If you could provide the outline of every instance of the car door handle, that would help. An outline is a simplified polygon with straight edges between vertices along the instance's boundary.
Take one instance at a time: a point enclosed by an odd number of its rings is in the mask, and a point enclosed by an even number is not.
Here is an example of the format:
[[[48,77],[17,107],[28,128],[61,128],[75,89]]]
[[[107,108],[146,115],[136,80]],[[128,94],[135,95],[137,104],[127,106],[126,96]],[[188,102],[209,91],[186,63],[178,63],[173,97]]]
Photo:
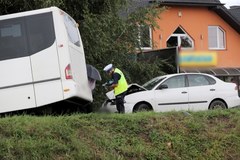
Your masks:
[[[210,89],[210,91],[215,91],[215,89]]]
[[[180,93],[185,94],[188,92],[184,91]]]

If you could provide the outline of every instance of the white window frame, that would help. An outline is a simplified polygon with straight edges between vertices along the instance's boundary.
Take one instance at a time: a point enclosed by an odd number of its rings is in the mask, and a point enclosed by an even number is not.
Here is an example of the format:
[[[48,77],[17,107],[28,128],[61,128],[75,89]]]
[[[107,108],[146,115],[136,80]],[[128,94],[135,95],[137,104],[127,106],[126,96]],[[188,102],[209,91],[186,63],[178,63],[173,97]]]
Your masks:
[[[177,37],[177,42],[178,42],[177,46],[180,47],[182,48],[180,49],[185,50],[190,50],[194,49],[194,45],[195,47],[193,39],[187,34],[183,28],[179,26],[180,28],[184,33],[180,34],[181,33],[177,34],[179,33],[174,33],[170,35],[166,41],[166,45],[167,43],[167,41],[172,37]],[[192,46],[190,47],[181,47],[181,39],[182,36],[186,36],[187,37],[191,40],[192,44]]]
[[[152,31],[151,27],[147,26],[145,27],[148,27],[149,31],[149,42],[150,44],[149,45],[151,46],[147,47],[142,47],[141,42],[141,37],[142,39],[141,34],[141,27],[145,26],[143,25],[138,25],[138,32],[139,30],[138,37],[139,45],[142,50],[151,50],[152,48]]]
[[[208,48],[210,50],[225,50],[226,48],[226,34],[224,30],[219,26],[208,26]],[[209,43],[210,43],[210,39],[211,40],[209,36],[210,36],[210,32],[209,34],[210,30],[209,29],[216,29],[216,33],[215,37],[216,37],[215,41],[217,42],[217,46],[215,47],[211,47]],[[223,34],[223,39],[219,39],[221,38],[220,33],[221,31]],[[223,41],[223,46],[224,47],[220,46],[220,42]]]

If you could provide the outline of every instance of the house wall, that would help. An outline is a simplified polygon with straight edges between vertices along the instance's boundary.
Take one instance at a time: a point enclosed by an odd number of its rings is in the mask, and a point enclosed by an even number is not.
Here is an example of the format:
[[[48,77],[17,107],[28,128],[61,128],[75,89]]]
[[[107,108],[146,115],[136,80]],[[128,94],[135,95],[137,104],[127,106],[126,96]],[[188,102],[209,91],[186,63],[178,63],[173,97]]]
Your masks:
[[[195,51],[210,51],[208,48],[208,26],[210,25],[219,26],[225,30],[226,38],[226,50],[213,50],[217,52],[217,67],[240,67],[240,34],[238,33],[228,24],[219,16],[212,10],[205,7],[193,7],[173,6],[166,10],[160,14],[160,19],[157,19],[160,29],[153,30],[152,35],[154,44],[156,49],[166,48],[166,42],[170,35],[175,31],[178,26],[181,26],[186,32],[194,41],[194,47]]]

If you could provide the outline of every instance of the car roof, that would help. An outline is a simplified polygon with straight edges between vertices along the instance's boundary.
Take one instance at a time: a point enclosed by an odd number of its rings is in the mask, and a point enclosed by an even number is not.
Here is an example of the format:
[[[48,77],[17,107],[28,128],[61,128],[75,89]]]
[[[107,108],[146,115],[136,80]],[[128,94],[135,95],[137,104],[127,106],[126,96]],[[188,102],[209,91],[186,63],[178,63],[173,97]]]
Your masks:
[[[211,77],[215,77],[211,75],[206,73],[197,73],[191,72],[193,73],[187,72],[189,73],[180,73],[168,74],[160,76],[158,77],[161,78],[159,77],[164,78],[165,77],[166,78],[178,75],[193,75],[191,74],[200,75],[206,75]]]

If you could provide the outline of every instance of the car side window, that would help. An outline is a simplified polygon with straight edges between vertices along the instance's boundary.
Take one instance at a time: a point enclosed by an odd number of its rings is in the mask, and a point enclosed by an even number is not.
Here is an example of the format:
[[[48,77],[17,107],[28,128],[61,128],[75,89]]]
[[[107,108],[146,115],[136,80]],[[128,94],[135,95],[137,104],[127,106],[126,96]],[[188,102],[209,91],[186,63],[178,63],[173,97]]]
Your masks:
[[[206,77],[209,82],[211,84],[209,85],[216,84],[216,80],[211,77],[207,76]]]
[[[164,84],[168,86],[168,88],[180,88],[185,87],[185,76],[183,75],[179,75],[181,76],[175,76],[168,79],[164,82],[161,84]]]
[[[201,86],[210,85],[216,83],[215,80],[209,77],[202,75],[189,75],[187,76],[188,78],[188,82],[190,87],[195,86]]]

